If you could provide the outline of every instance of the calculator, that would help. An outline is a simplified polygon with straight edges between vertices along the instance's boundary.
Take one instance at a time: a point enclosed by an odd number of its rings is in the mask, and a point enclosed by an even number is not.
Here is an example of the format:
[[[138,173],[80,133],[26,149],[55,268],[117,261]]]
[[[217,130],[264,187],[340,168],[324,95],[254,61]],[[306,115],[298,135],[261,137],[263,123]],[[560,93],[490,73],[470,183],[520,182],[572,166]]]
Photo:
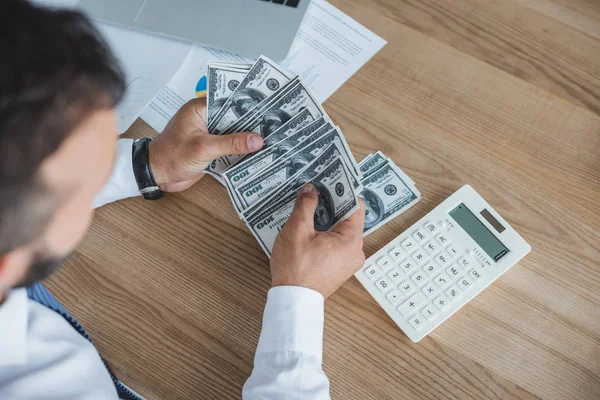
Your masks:
[[[445,200],[428,214],[368,259],[364,267],[354,275],[407,336],[414,342],[418,342],[530,252],[531,247],[471,186],[465,185]]]

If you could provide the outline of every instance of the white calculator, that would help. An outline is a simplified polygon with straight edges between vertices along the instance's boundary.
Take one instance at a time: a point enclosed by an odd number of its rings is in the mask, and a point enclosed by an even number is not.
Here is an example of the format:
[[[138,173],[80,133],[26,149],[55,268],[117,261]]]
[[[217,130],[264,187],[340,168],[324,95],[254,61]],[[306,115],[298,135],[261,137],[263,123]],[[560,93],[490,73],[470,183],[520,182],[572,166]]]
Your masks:
[[[354,275],[377,301],[406,335],[414,342],[419,341],[494,281],[529,252],[531,247],[471,186],[465,185],[449,197],[428,214],[368,259],[364,267]]]

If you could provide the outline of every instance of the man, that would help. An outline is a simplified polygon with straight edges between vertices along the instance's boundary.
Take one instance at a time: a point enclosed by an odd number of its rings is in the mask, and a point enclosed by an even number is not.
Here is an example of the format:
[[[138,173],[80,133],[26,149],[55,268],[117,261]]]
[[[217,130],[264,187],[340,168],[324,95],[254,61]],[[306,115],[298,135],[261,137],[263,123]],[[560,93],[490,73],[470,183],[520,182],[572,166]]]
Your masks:
[[[260,135],[245,133],[223,136],[208,135],[204,121],[205,103],[198,100],[186,104],[155,140],[116,140],[116,120],[114,107],[125,91],[122,72],[97,32],[85,17],[75,12],[51,11],[33,6],[23,0],[7,0],[0,15],[0,148],[0,399],[137,399],[135,393],[113,378],[83,329],[38,281],[52,273],[82,239],[92,219],[92,206],[142,194],[149,199],[162,197],[162,193],[185,190],[202,178],[204,170],[210,161],[223,155],[248,153],[260,149],[263,143]],[[317,191],[310,185],[302,189],[291,217],[276,240],[271,261],[272,287],[269,292],[253,372],[244,387],[243,397],[249,399],[329,399],[329,383],[322,370],[323,301],[363,265],[362,234],[364,207],[329,233],[314,231],[314,214],[318,201]]]

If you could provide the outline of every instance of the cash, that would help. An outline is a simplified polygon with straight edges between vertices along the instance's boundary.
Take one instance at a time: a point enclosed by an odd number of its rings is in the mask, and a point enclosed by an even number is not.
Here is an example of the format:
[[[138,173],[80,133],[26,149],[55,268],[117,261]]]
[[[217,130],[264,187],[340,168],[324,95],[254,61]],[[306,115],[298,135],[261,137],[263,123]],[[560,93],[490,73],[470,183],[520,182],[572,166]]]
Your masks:
[[[247,220],[264,208],[265,204],[269,204],[278,201],[287,195],[289,192],[297,190],[306,183],[336,160],[340,158],[353,191],[357,194],[362,189],[362,185],[347,167],[337,142],[331,142],[319,155],[305,167],[281,185],[266,193],[267,197],[260,201],[255,201],[239,214],[242,219]]]
[[[361,172],[364,176],[370,172],[374,172],[377,169],[382,165],[387,162],[387,158],[380,151],[375,154],[371,154],[366,157],[358,164]]]
[[[246,131],[258,133],[264,138],[268,138],[273,133],[297,115],[301,113],[308,113],[314,118],[324,116],[325,112],[300,81],[275,94],[270,98],[265,106],[255,111],[249,113],[234,123],[233,126],[225,130],[222,134],[228,134],[240,131]],[[221,168],[230,166],[240,161],[243,156],[235,155],[223,157],[221,167],[216,167],[210,171],[219,173],[223,172]]]
[[[367,207],[363,235],[368,235],[419,201],[420,194],[412,180],[389,158],[379,151],[366,157],[357,164],[340,127],[331,122],[330,118],[300,78],[292,76],[263,55],[253,65],[216,62],[209,62],[207,66],[207,125],[210,134],[224,135],[248,131],[260,134],[264,141],[263,149],[248,155],[230,155],[214,160],[206,171],[223,183],[240,218],[244,221],[269,258],[275,239],[292,212],[295,201],[302,186],[309,183],[315,186],[319,195],[319,203],[314,218],[315,230],[327,231],[359,209],[359,196],[363,199]]]
[[[365,221],[363,232],[364,236],[368,235],[415,204],[420,200],[420,193],[413,184],[412,180],[399,168],[389,159],[377,160],[371,169],[364,171],[364,179],[361,181],[363,188],[359,195],[364,201],[366,206]],[[376,155],[366,162],[373,161]]]
[[[280,68],[277,64],[262,55],[249,70],[244,78],[226,100],[220,110],[218,110],[213,119],[209,120],[208,128],[209,132],[217,134],[223,129],[229,126],[245,115],[290,81],[289,75]]]
[[[211,121],[217,113],[223,106],[228,98],[235,90],[248,73],[250,67],[246,65],[225,64],[213,62],[209,62],[207,66],[207,120]]]
[[[325,124],[324,119],[320,119],[303,128],[298,129],[288,136],[284,134],[281,140],[272,144],[266,142],[262,151],[243,160],[225,171],[222,176],[228,187],[228,189],[233,190],[253,176],[259,171],[275,163],[295,149],[307,139],[316,140],[334,128],[330,123]]]
[[[319,201],[314,219],[315,223],[315,229],[323,231],[330,230],[338,223],[357,210],[359,206],[355,193],[350,182],[350,178],[341,158],[337,157],[331,163],[312,179],[307,179],[306,183],[310,183],[314,185],[319,195]],[[294,190],[282,199],[267,206],[260,212],[247,221],[247,225],[267,255],[270,256],[277,235],[291,214],[299,190]]]
[[[358,188],[360,184],[354,167],[353,158],[342,134],[338,129],[332,129],[320,138],[313,141],[306,140],[297,146],[298,148],[291,150],[286,157],[275,164],[266,168],[258,173],[252,178],[237,187],[232,191],[232,198],[236,210],[240,213],[270,192],[285,183],[306,167],[322,153],[331,144],[335,144],[346,165],[353,171],[353,178],[354,187]],[[232,187],[236,185],[231,182],[227,182],[227,187]],[[309,143],[303,144],[308,141]]]
[[[324,116],[325,112],[300,80],[287,90],[280,93],[275,94],[273,99],[265,104],[265,106],[246,116],[248,122],[244,122],[244,118],[242,118],[225,131],[225,134],[240,130],[248,131],[258,133],[264,138],[268,137],[272,133],[278,128],[297,114],[306,109],[314,118]]]

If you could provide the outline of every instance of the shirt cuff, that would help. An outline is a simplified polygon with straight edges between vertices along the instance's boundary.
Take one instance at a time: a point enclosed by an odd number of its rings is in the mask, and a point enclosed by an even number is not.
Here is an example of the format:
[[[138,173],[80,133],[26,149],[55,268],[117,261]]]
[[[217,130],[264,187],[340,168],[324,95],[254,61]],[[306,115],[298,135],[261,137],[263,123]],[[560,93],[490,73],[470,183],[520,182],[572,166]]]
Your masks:
[[[263,319],[263,325],[257,349],[256,355],[263,353],[287,351],[294,351],[309,354],[322,360],[324,315],[324,297],[315,290],[297,286],[280,286],[269,289]]]
[[[132,151],[133,139],[119,139],[117,142],[117,154],[112,173],[108,181],[94,200],[93,207],[96,208],[111,202],[127,198],[141,195],[133,170]]]

